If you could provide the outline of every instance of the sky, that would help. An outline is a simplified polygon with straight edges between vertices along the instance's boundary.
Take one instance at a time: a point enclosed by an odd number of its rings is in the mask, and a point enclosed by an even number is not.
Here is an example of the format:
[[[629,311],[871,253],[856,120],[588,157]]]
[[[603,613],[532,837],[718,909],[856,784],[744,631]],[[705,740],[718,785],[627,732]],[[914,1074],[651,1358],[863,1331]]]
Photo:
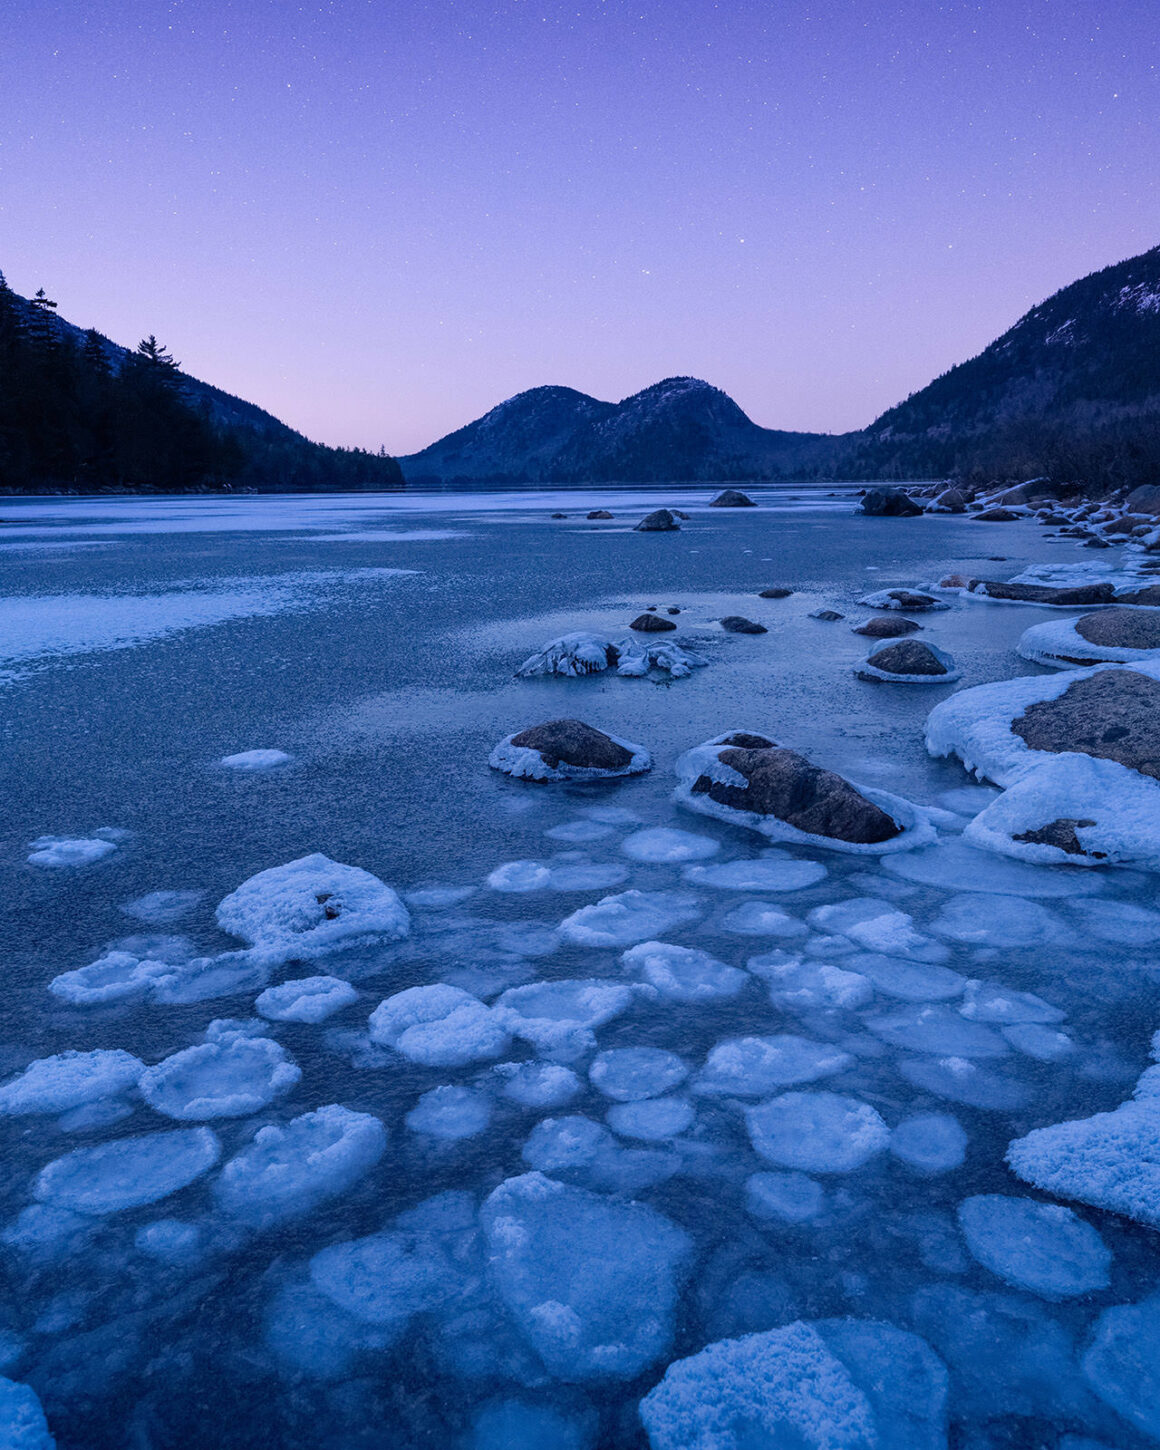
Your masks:
[[[617,400],[672,374],[695,375],[723,388],[761,425],[832,433],[858,427],[990,341],[1031,306],[1075,278],[1160,243],[1160,25],[1155,0],[506,0],[5,0],[0,66],[0,267],[18,293],[44,286],[65,317],[129,345],[154,332],[191,373],[261,405],[318,441],[410,453],[523,389],[553,382]]]

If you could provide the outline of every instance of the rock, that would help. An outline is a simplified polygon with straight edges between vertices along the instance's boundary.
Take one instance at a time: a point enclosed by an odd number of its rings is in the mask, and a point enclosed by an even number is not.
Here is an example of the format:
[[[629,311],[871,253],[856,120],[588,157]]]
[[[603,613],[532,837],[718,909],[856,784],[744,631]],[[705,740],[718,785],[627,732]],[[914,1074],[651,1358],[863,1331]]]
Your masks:
[[[819,609],[810,612],[809,617],[815,619],[826,622],[834,622],[839,621],[845,617],[840,613],[831,609]]]
[[[957,513],[962,513],[966,512],[967,500],[961,490],[952,487],[945,490],[934,499],[931,506],[931,511]]]
[[[640,632],[665,632],[675,630],[677,626],[670,620],[652,613],[645,612],[639,615],[629,626],[632,630]]]
[[[1057,818],[1042,827],[1025,831],[1012,836],[1012,840],[1023,844],[1048,846],[1074,856],[1093,855],[1099,858],[1103,853],[1098,852],[1088,853],[1077,836],[1078,829],[1094,827],[1097,823],[1093,818]]]
[[[1131,608],[1111,608],[1080,617],[1075,623],[1075,630],[1083,639],[1100,646],[1137,650],[1160,649],[1160,612],[1144,612]]]
[[[727,632],[754,635],[768,632],[765,626],[741,616],[728,616],[721,619],[722,628]]]
[[[755,506],[754,501],[744,493],[734,489],[726,489],[711,501],[710,506],[724,508],[750,507]]]
[[[691,515],[678,509],[670,510],[676,518],[684,521],[688,521],[691,519]]]
[[[666,609],[666,613],[670,615],[678,615],[682,612],[679,607],[672,606]]]
[[[1160,516],[1160,484],[1142,485],[1129,493],[1125,501],[1125,509],[1131,512],[1156,516]]]
[[[651,759],[643,747],[621,740],[576,719],[557,719],[524,730],[505,738],[493,751],[489,761],[492,768],[520,778],[539,780],[582,779],[643,773],[651,767]]]
[[[601,635],[579,632],[552,639],[536,654],[525,660],[516,673],[518,677],[549,675],[579,677],[613,669],[622,677],[645,677],[651,669],[666,671],[675,678],[687,677],[693,669],[708,664],[706,659],[671,642],[649,644],[629,636],[613,640]]]
[[[957,677],[952,657],[928,644],[908,638],[883,646],[872,652],[857,672],[859,679],[878,680],[893,676],[906,680],[927,679],[945,681]]]
[[[886,812],[868,800],[841,776],[816,766],[798,753],[779,747],[765,737],[741,733],[726,738],[717,754],[718,761],[746,779],[746,786],[731,785],[702,774],[692,785],[693,795],[706,795],[718,804],[740,811],[775,816],[805,833],[856,843],[875,843],[894,838],[902,829]]]
[[[922,629],[921,625],[907,618],[886,615],[873,617],[862,625],[854,628],[852,632],[872,638],[897,638]]]
[[[568,517],[566,514],[559,512],[555,512],[551,514],[551,518],[555,520],[562,520]]]
[[[635,526],[635,531],[669,531],[678,530],[680,526],[672,512],[666,509],[658,509],[648,515]]]
[[[1056,753],[1077,752],[1114,761],[1152,777],[1160,778],[1160,681],[1136,670],[1101,670],[1073,682],[1059,697],[1030,704],[1022,715],[1011,722],[1011,730],[1033,750]]]
[[[994,522],[1006,522],[1015,521],[1024,516],[1009,509],[1001,507],[992,507],[971,515],[975,521]]]
[[[872,488],[866,492],[861,503],[862,514],[870,516],[889,517],[915,516],[923,514],[923,509],[903,490],[895,488]]]
[[[1111,603],[1115,598],[1114,586],[1106,581],[1070,587],[1060,587],[1003,581],[971,580],[970,592],[997,599],[1069,607]]]
[[[769,599],[782,599],[791,596],[794,592],[792,589],[781,586],[776,586],[760,591],[758,598]]]
[[[1094,549],[1106,549],[1112,547],[1109,541],[1098,536],[1094,536],[1087,539],[1084,545],[1085,548]]]
[[[1023,505],[1036,501],[1040,502],[1058,500],[1060,489],[1047,478],[1031,480],[1004,490],[989,501],[993,504],[1002,506]]]
[[[943,611],[950,607],[947,603],[930,594],[904,589],[890,589],[873,592],[859,600],[859,604],[870,608],[916,612]]]
[[[1132,592],[1116,595],[1116,602],[1120,604],[1143,606],[1160,607],[1160,585],[1151,585]]]

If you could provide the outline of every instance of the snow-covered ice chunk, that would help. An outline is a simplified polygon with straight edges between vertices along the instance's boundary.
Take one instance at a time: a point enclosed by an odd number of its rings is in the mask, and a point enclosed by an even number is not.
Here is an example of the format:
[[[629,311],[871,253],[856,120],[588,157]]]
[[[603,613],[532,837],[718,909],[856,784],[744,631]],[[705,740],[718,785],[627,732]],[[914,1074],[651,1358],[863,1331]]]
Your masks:
[[[862,975],[881,993],[904,1001],[920,1003],[951,1000],[962,995],[968,981],[960,974],[945,966],[901,960],[876,953],[859,953],[843,959],[845,969]]]
[[[565,941],[576,945],[599,947],[624,947],[690,924],[701,915],[700,899],[690,892],[645,892],[630,890],[578,909],[561,923],[560,932]]]
[[[502,994],[495,1005],[496,1016],[506,1030],[531,1044],[539,1053],[567,1062],[581,1055],[594,1044],[593,1029],[612,1020],[628,1009],[639,990],[624,984],[589,978],[548,981],[512,988]]]
[[[1035,1023],[1017,1023],[1002,1028],[1004,1038],[1018,1051],[1039,1061],[1051,1062],[1059,1061],[1068,1056],[1075,1050],[1075,1044],[1067,1034]]]
[[[32,1259],[44,1262],[62,1259],[86,1248],[98,1225],[92,1216],[40,1202],[27,1206],[0,1233],[0,1241],[9,1248]]]
[[[560,1174],[589,1167],[603,1154],[614,1149],[614,1140],[608,1127],[580,1113],[559,1118],[546,1118],[536,1125],[523,1147],[521,1158],[532,1168],[550,1174]]]
[[[263,1017],[277,1021],[291,1021],[316,1024],[357,1000],[358,992],[348,981],[331,976],[313,976],[284,982],[261,993],[255,1002],[255,1008]]]
[[[1100,1399],[1128,1422],[1153,1440],[1160,1439],[1160,1376],[1155,1349],[1160,1336],[1160,1296],[1154,1295],[1136,1304],[1117,1305],[1104,1311],[1097,1322],[1094,1338],[1081,1363],[1084,1378]]]
[[[379,1118],[332,1104],[300,1116],[283,1125],[271,1125],[261,1128],[250,1144],[224,1166],[213,1188],[215,1200],[225,1213],[251,1226],[262,1228],[310,1212],[320,1204],[343,1194],[379,1161],[385,1150],[387,1135]]]
[[[799,1321],[777,1329],[714,1343],[692,1356],[672,1363],[661,1382],[641,1401],[640,1412],[652,1450],[754,1450],[765,1446],[799,1450],[942,1450],[946,1443],[947,1372],[939,1359],[921,1338],[888,1324],[862,1320],[831,1320],[808,1323]]]
[[[769,903],[754,901],[744,903],[732,909],[721,921],[721,929],[731,934],[747,936],[765,936],[789,939],[805,937],[809,934],[805,923]]]
[[[39,1397],[31,1386],[0,1376],[0,1445],[5,1450],[55,1450],[56,1442],[49,1429]]]
[[[873,995],[873,985],[866,975],[835,966],[822,961],[804,960],[799,956],[777,950],[751,957],[748,962],[748,970],[768,982],[772,1004],[791,1012],[811,1012],[818,1009],[842,1008],[852,1009],[865,1005]]]
[[[510,1031],[497,1013],[464,990],[444,983],[411,988],[385,999],[369,1017],[370,1039],[426,1066],[449,1067],[498,1058],[510,1045]]]
[[[941,1003],[918,1003],[865,1019],[866,1026],[871,1033],[891,1046],[942,1057],[977,1058],[996,1058],[1008,1055],[1009,1049],[1001,1035],[982,1022],[969,1020]]]
[[[34,1061],[19,1075],[0,1086],[0,1116],[40,1113],[60,1113],[122,1093],[136,1084],[144,1070],[144,1063],[123,1050],[95,1050],[87,1052],[71,1050]]]
[[[1009,860],[997,860],[993,854],[959,841],[950,841],[921,851],[892,857],[883,863],[886,870],[908,880],[953,891],[974,891],[994,895],[1045,897],[1069,897],[1101,892],[1103,884],[1098,878]],[[992,794],[992,800],[1003,799]]]
[[[606,1114],[606,1121],[615,1132],[629,1138],[650,1141],[666,1141],[681,1134],[692,1124],[695,1115],[693,1105],[685,1098],[663,1097],[634,1102],[619,1103],[610,1108]]]
[[[515,1064],[502,1064],[494,1070],[503,1083],[502,1096],[529,1108],[554,1108],[566,1105],[582,1091],[582,1082],[576,1073],[561,1064],[533,1062]]]
[[[866,897],[860,897],[816,907],[807,915],[807,922],[821,932],[842,934],[869,952],[913,958],[924,961],[944,961],[949,954],[946,947],[915,931],[912,917],[889,902]]]
[[[143,1073],[138,1084],[142,1095],[154,1110],[174,1119],[185,1121],[249,1115],[269,1105],[296,1085],[302,1074],[277,1043],[265,1038],[234,1037],[193,1046],[168,1057]]]
[[[776,1221],[787,1224],[799,1224],[818,1218],[825,1210],[825,1192],[821,1185],[804,1173],[794,1172],[764,1171],[750,1175],[745,1184],[747,1209],[754,1218]]]
[[[860,606],[876,610],[890,610],[911,612],[918,611],[941,611],[949,609],[950,605],[944,600],[926,593],[895,588],[876,591],[856,601]]]
[[[553,1376],[566,1382],[633,1378],[663,1355],[671,1342],[678,1293],[693,1247],[686,1233],[654,1210],[641,1204],[612,1202],[592,1193],[532,1173],[506,1180],[489,1196],[480,1214],[489,1247],[493,1282],[519,1329]]]
[[[248,951],[233,951],[209,958],[199,958],[175,965],[148,984],[148,995],[153,1002],[164,1005],[184,1005],[230,996],[263,988],[268,980],[270,967],[260,953]]]
[[[277,749],[255,749],[237,753],[222,758],[218,763],[224,767],[244,772],[258,772],[276,769],[291,763],[294,757],[288,753]]]
[[[121,909],[125,914],[147,923],[158,925],[166,925],[177,921],[190,913],[206,894],[201,890],[159,890],[148,893],[125,904]]]
[[[431,1232],[391,1231],[334,1244],[313,1255],[309,1270],[311,1283],[334,1304],[360,1322],[401,1331],[414,1314],[436,1310],[455,1298],[462,1291],[464,1270],[456,1264],[440,1236]]]
[[[478,1135],[486,1130],[491,1120],[491,1101],[485,1093],[470,1088],[453,1085],[446,1085],[429,1090],[421,1096],[416,1106],[405,1117],[406,1126],[413,1132],[442,1141],[456,1141]]]
[[[694,1080],[692,1091],[701,1096],[718,1095],[745,1097],[761,1097],[785,1087],[807,1083],[831,1076],[846,1069],[854,1060],[849,1054],[829,1044],[816,1042],[790,1033],[765,1037],[747,1037],[728,1039],[716,1045],[709,1053],[705,1066]]]
[[[318,853],[260,872],[247,880],[217,906],[217,920],[222,929],[248,942],[271,961],[318,957],[332,951],[404,938],[410,929],[409,914],[394,890],[362,868],[339,864]]]
[[[660,1048],[644,1046],[612,1049],[598,1054],[589,1068],[589,1079],[599,1092],[617,1102],[631,1102],[655,1097],[668,1092],[686,1079],[689,1072],[688,1066],[678,1055]]]
[[[62,1133],[89,1132],[107,1128],[131,1115],[135,1109],[128,1103],[112,1098],[85,1103],[61,1115],[57,1120],[56,1126]]]
[[[623,840],[620,849],[633,860],[645,863],[675,864],[706,859],[720,851],[720,843],[712,838],[674,828],[652,827],[639,830]]]
[[[1071,902],[1070,909],[1078,917],[1083,935],[1110,943],[1127,946],[1150,946],[1160,941],[1160,912],[1122,901],[1097,899]]]
[[[536,654],[526,660],[515,673],[520,677],[556,674],[573,677],[595,674],[613,667],[623,677],[643,677],[653,668],[679,678],[689,675],[693,668],[704,666],[707,662],[703,657],[671,642],[648,642],[627,637],[615,639],[587,632],[574,632],[551,640]]]
[[[683,877],[690,885],[711,887],[719,889],[751,891],[792,892],[813,886],[828,874],[827,868],[820,863],[793,859],[758,859],[736,860],[706,867],[690,866],[684,870]]]
[[[494,890],[509,893],[522,893],[547,889],[551,880],[551,869],[541,862],[530,860],[518,860],[503,863],[492,871],[487,878],[487,885]]]
[[[111,854],[117,849],[117,843],[113,840],[97,838],[76,838],[49,836],[45,835],[30,843],[30,853],[27,858],[29,863],[46,868],[67,868],[90,864]]]
[[[924,1174],[936,1174],[949,1171],[960,1166],[964,1160],[968,1140],[966,1133],[957,1119],[948,1114],[930,1113],[916,1115],[902,1121],[891,1131],[890,1152],[909,1166]]]
[[[962,673],[949,653],[930,642],[897,640],[883,642],[873,648],[865,659],[853,665],[853,671],[859,680],[911,684],[923,686],[943,685],[959,681]]]
[[[1108,1286],[1112,1255],[1095,1229],[1062,1205],[997,1194],[982,1194],[962,1200],[957,1211],[959,1224],[973,1258],[1006,1282],[1052,1300],[1090,1293]]]
[[[1014,949],[1069,944],[1074,938],[1074,933],[1057,913],[1033,900],[984,894],[966,894],[949,899],[929,927],[938,936],[967,945]]]
[[[890,1131],[877,1111],[868,1104],[848,1096],[826,1092],[787,1093],[746,1110],[746,1123],[753,1146],[760,1156],[777,1165],[810,1173],[846,1173],[858,1169],[888,1147]]]
[[[491,889],[505,893],[520,894],[541,890],[574,891],[602,890],[622,883],[628,876],[627,869],[614,863],[562,862],[547,864],[532,860],[520,860],[501,864],[488,875],[487,884]]]
[[[1055,1024],[1065,1019],[1066,1013],[1034,994],[1007,988],[1000,984],[971,979],[967,984],[959,1010],[962,1016],[975,1021],[1002,1024]]]
[[[631,948],[622,955],[621,962],[626,971],[650,984],[664,1000],[685,1003],[698,1003],[735,997],[749,980],[747,972],[724,964],[700,949],[688,948],[657,941],[647,941]]]
[[[48,1205],[87,1215],[103,1215],[159,1201],[189,1185],[217,1163],[222,1149],[214,1131],[201,1127],[142,1135],[78,1149],[47,1165],[36,1178],[34,1196]]]
[[[899,1074],[913,1086],[950,1101],[981,1109],[1008,1112],[1024,1107],[1031,1096],[1022,1083],[971,1059],[952,1057],[905,1058],[898,1065]]]

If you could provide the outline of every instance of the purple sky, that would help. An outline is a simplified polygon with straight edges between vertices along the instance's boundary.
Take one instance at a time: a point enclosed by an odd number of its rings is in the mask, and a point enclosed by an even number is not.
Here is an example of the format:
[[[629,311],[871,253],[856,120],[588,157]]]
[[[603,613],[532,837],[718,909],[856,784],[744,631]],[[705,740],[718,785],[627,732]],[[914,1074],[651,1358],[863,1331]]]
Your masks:
[[[1160,242],[1160,31],[1156,0],[636,0],[428,0],[6,0],[0,63],[0,265],[18,292],[45,286],[67,317],[130,344],[154,331],[192,373],[257,402],[318,440],[410,452],[523,388],[557,382],[615,399],[677,372],[713,381],[765,426],[838,431],[855,427],[982,347],[1034,303],[1074,278]]]

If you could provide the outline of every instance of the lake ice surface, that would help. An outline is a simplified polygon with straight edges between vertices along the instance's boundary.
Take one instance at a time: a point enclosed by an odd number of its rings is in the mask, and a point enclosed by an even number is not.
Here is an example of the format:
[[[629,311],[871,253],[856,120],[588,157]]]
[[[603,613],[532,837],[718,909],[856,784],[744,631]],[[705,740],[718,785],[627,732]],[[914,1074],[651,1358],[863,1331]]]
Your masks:
[[[1074,565],[1076,546],[1021,524],[861,519],[825,487],[757,490],[758,510],[708,510],[709,490],[215,500],[8,500],[4,506],[0,647],[8,780],[0,832],[3,961],[0,1441],[44,1446],[36,1399],[61,1450],[419,1447],[458,1450],[641,1450],[659,1446],[1142,1450],[1160,1439],[1160,1257],[1147,1161],[1160,1131],[1143,1084],[1156,1027],[1160,906],[1155,875],[1033,867],[960,844],[956,831],[994,796],[922,748],[924,715],[951,687],[918,692],[852,681],[860,638],[809,614],[830,606],[857,623],[868,567],[884,588],[913,587],[950,571],[999,576]],[[780,843],[674,804],[676,757],[731,728],[755,729],[866,785],[939,809],[940,845],[878,859]],[[647,607],[679,607],[677,638],[709,661],[685,680],[514,678],[543,641],[574,630],[618,635]],[[642,743],[655,759],[649,776],[539,787],[487,769],[496,738],[563,714]],[[1018,1179],[1004,1160],[1011,1141],[1111,1113],[1121,1116],[1034,1140],[1038,1177],[1057,1184],[1043,1155],[1084,1132],[1084,1173],[1103,1184],[1102,1123],[1134,1125],[1128,1216]],[[954,654],[965,687],[1033,671],[1014,646],[1037,614],[950,597],[924,635]],[[662,502],[692,514],[678,534],[637,535],[631,524]],[[258,747],[293,758],[280,769],[222,769]],[[768,627],[761,637],[723,635],[715,621],[739,612]]]

